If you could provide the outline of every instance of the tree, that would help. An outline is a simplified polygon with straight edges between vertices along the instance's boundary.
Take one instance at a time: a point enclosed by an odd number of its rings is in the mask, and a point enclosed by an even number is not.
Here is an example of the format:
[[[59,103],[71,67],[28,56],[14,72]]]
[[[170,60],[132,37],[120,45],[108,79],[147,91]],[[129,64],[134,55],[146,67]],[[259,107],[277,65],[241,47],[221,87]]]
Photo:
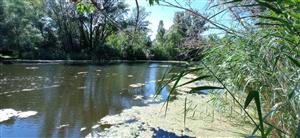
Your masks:
[[[166,31],[164,27],[164,24],[162,20],[160,20],[159,23],[157,31],[156,40],[158,43],[163,43],[165,40],[165,35]]]
[[[125,24],[122,29],[109,36],[107,44],[113,47],[118,49],[121,57],[127,59],[147,59],[149,55],[149,49],[151,46],[151,41],[147,33],[148,33],[149,29],[148,30],[149,21],[146,19],[149,14],[145,9],[146,8],[142,7],[140,8],[139,9],[139,18],[136,17],[136,15],[137,9],[133,9],[132,13],[124,23]]]
[[[1,29],[0,34],[0,43],[1,47],[0,51],[5,50],[3,49],[4,47],[4,43],[3,41],[5,37],[5,33],[3,32],[7,32],[3,30],[5,30],[5,22],[4,24],[5,17],[4,8],[4,4],[3,0],[0,0],[0,31]]]
[[[94,1],[96,3],[91,3],[92,1],[88,1],[68,2],[64,0],[55,1],[49,0],[47,2],[47,19],[48,17],[54,22],[53,24],[56,29],[58,43],[56,44],[60,45],[69,56],[67,57],[74,58],[87,58],[91,58],[95,59],[97,58],[101,58],[106,49],[104,45],[108,36],[115,32],[119,30],[114,24],[115,23],[122,22],[127,11],[127,6],[123,1],[117,0]],[[94,4],[99,6],[99,8],[94,7]],[[113,19],[114,23],[110,21]]]
[[[1,1],[1,9],[0,13],[1,23],[1,32],[6,32],[3,34],[1,34],[1,49],[12,50],[16,54],[17,54],[19,58],[32,58],[34,57],[33,53],[37,50],[43,39],[39,30],[37,26],[38,17],[35,13],[34,7],[29,1],[17,0],[8,0],[4,1]]]
[[[173,24],[170,28],[166,33],[163,27],[163,23],[162,21],[159,23],[158,30],[156,37],[155,50],[154,50],[157,55],[156,54],[155,58],[171,59],[169,58],[175,59],[179,58],[182,59],[186,58],[190,58],[192,53],[195,56],[196,53],[199,53],[203,47],[203,42],[200,34],[206,30],[205,25],[206,23],[204,19],[194,16],[189,12],[176,12],[173,19]],[[161,52],[159,51],[162,50]]]
[[[92,13],[88,10],[87,10],[83,12],[79,12],[80,17],[79,17],[81,29],[81,33],[84,39],[85,45],[87,45],[89,49],[90,52],[95,51],[99,54],[105,52],[105,50],[103,47],[107,37],[113,33],[118,31],[118,28],[109,20],[113,20],[115,22],[121,22],[124,20],[124,16],[127,12],[128,11],[127,7],[124,2],[117,0],[109,0],[105,1],[100,1],[95,5],[101,5],[101,9],[95,9]],[[90,7],[91,5],[87,6]]]

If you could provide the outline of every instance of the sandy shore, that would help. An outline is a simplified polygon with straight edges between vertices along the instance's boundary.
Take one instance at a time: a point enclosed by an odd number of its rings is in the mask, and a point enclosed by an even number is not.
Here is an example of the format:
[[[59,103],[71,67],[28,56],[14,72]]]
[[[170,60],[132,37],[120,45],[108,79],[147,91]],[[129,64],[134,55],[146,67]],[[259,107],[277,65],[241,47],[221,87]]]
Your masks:
[[[192,94],[188,94],[185,92],[191,89],[189,88],[204,84],[201,82],[196,82],[187,86],[179,88],[178,90],[181,94],[176,96],[176,99],[169,103],[165,117],[165,113],[166,109],[163,102],[157,103],[158,102],[151,103],[146,106],[139,107],[135,106],[125,110],[120,114],[105,117],[100,120],[98,127],[95,127],[93,132],[85,137],[142,137],[140,138],[149,137],[170,137],[177,136],[200,137],[244,137],[251,133],[253,127],[249,125],[233,125],[233,122],[223,114],[216,111],[214,106],[209,102],[210,98],[210,95]],[[179,83],[183,83],[190,80],[196,76],[192,75],[186,75]],[[187,109],[186,120],[184,125],[184,109]],[[144,102],[148,102],[152,100],[150,99]]]

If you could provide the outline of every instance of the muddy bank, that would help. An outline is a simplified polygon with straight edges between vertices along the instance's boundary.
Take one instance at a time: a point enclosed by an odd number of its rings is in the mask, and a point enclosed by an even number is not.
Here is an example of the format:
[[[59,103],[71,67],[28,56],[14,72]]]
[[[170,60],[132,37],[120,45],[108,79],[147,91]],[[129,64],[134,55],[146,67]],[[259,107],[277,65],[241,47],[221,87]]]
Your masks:
[[[185,93],[192,87],[203,85],[203,82],[197,82],[178,89],[181,94],[176,96],[176,99],[168,104],[167,112],[163,102],[157,103],[151,103],[147,106],[139,107],[135,106],[125,110],[120,114],[105,117],[100,120],[98,127],[94,128],[94,131],[85,137],[165,137],[187,136],[190,137],[244,137],[251,133],[252,126],[248,125],[233,125],[232,121],[220,113],[216,111],[212,104],[209,102],[210,98],[209,93],[208,95],[198,94],[189,94]],[[194,75],[186,75],[179,83],[183,83],[190,80],[196,76]],[[184,110],[187,109],[186,119],[184,124]]]

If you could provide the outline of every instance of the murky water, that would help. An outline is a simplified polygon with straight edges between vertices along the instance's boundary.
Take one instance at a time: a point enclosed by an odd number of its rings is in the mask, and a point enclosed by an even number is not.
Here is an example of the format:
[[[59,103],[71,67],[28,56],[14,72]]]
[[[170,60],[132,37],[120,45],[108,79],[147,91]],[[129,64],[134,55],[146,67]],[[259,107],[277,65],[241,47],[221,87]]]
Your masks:
[[[5,122],[0,123],[0,137],[81,137],[89,133],[101,118],[107,115],[119,113],[124,109],[129,108],[135,105],[144,105],[140,99],[151,97],[155,92],[156,85],[155,80],[160,79],[164,72],[169,67],[161,64],[127,64],[126,63],[111,65],[87,65],[81,66],[53,64],[26,64],[0,65],[1,72],[0,77],[0,109],[7,108],[12,108],[19,111],[26,111],[30,110],[39,112],[37,115],[22,119],[15,118]],[[146,83],[141,87],[134,88],[129,85],[138,83]],[[166,97],[168,88],[165,88],[162,93],[162,97]],[[83,128],[87,128],[83,131],[79,131]]]

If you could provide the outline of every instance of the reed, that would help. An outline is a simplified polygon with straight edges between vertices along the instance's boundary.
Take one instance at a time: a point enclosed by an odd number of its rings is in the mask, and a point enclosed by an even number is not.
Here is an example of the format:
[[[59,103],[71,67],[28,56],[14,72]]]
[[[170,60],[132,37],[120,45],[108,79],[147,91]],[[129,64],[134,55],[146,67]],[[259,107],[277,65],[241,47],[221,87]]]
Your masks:
[[[231,28],[225,36],[221,38],[207,39],[206,43],[211,46],[198,55],[203,56],[201,61],[196,63],[197,69],[190,70],[190,65],[195,66],[195,64],[190,64],[178,74],[168,77],[172,79],[162,82],[167,83],[178,80],[187,73],[197,73],[200,77],[192,81],[209,80],[220,83],[222,87],[208,86],[202,86],[197,88],[193,88],[192,92],[195,90],[207,90],[224,89],[225,92],[223,96],[218,96],[212,100],[215,102],[218,101],[227,106],[223,108],[239,107],[250,122],[256,126],[251,135],[259,135],[262,137],[299,137],[300,133],[300,74],[300,5],[300,1],[294,0],[287,0],[283,1],[279,0],[271,1],[258,0],[250,1],[235,0],[231,1],[225,1],[213,6],[214,7],[220,6],[229,8],[240,7],[245,11],[240,13],[239,20],[246,29],[240,29]],[[254,14],[245,16],[246,10],[264,9]],[[169,93],[174,93],[177,83],[175,84]],[[228,110],[230,114],[232,114],[232,110]],[[242,23],[246,20],[249,23]]]

